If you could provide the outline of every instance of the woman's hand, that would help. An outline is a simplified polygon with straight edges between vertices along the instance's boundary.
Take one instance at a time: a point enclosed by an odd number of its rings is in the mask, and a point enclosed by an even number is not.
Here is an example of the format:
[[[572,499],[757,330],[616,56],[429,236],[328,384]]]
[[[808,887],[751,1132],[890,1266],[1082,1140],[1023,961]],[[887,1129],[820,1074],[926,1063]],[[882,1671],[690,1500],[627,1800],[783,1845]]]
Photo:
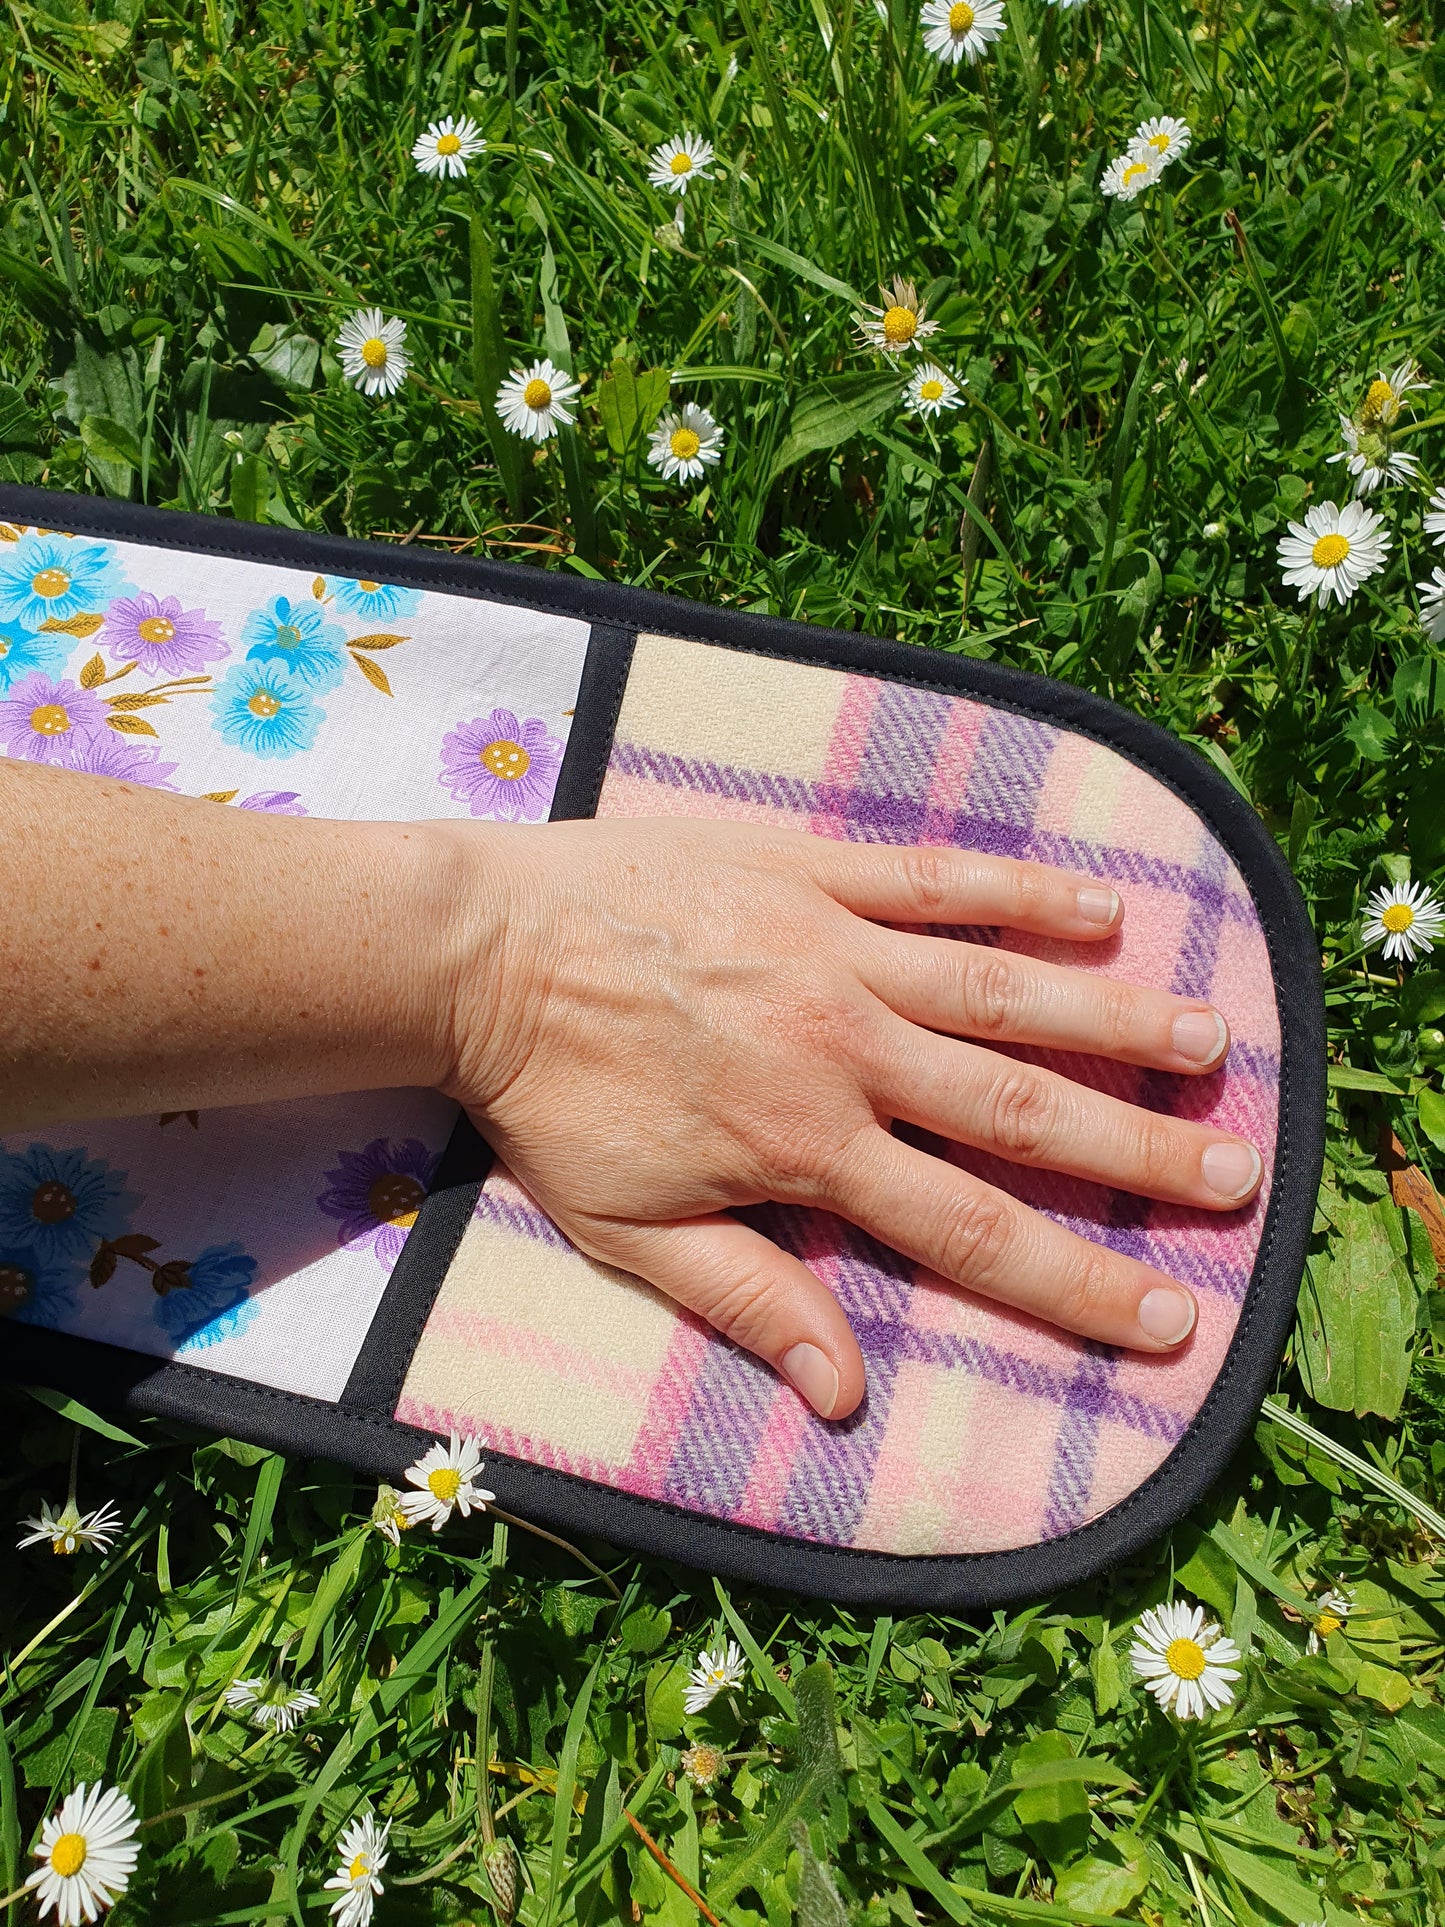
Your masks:
[[[1112,936],[1125,913],[1114,891],[1087,877],[954,851],[856,845],[735,825],[670,819],[452,831],[486,875],[475,939],[457,967],[449,1090],[564,1233],[593,1258],[639,1274],[780,1371],[824,1417],[846,1417],[864,1395],[864,1363],[843,1311],[805,1265],[727,1212],[765,1199],[829,1209],[956,1283],[1095,1339],[1157,1354],[1185,1340],[1196,1321],[1192,1295],[1154,1269],[1075,1235],[988,1184],[890,1134],[895,1118],[1008,1159],[1188,1206],[1232,1211],[1255,1194],[1262,1164],[1253,1146],[1206,1126],[1153,1114],[986,1047],[990,1044],[1042,1045],[1187,1075],[1216,1069],[1229,1049],[1225,1020],[1210,1006],[995,949],[886,927],[895,924],[1000,926],[1085,944]]]

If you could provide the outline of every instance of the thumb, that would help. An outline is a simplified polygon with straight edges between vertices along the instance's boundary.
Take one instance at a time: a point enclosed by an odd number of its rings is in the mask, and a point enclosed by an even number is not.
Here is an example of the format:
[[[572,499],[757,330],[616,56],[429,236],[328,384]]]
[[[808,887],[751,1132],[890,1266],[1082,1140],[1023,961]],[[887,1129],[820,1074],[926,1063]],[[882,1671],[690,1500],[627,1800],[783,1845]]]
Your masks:
[[[730,1341],[767,1362],[824,1418],[846,1419],[860,1403],[866,1383],[863,1359],[847,1318],[831,1292],[807,1267],[761,1234],[730,1216],[722,1214],[659,1225],[606,1221],[589,1223],[582,1238],[569,1226],[569,1233],[594,1259],[637,1274],[700,1317]]]

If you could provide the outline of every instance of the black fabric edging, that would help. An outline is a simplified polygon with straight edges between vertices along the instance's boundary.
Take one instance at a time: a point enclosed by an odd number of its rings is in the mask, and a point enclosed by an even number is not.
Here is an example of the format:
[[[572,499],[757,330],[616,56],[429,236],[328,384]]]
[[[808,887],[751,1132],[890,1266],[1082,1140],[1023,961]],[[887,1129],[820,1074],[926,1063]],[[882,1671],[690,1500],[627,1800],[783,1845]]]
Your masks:
[[[1200,1410],[1163,1465],[1102,1517],[1043,1544],[987,1554],[904,1556],[821,1545],[715,1519],[501,1455],[488,1456],[487,1478],[503,1506],[570,1535],[599,1535],[644,1552],[741,1579],[866,1607],[918,1610],[980,1609],[1055,1592],[1094,1577],[1144,1548],[1204,1497],[1252,1426],[1291,1327],[1325,1147],[1325,1027],[1318,947],[1296,883],[1276,843],[1249,803],[1190,748],[1156,726],[1084,690],[1004,666],[524,566],[467,559],[0,484],[0,518],[18,523],[475,597],[579,619],[592,628],[584,675],[553,819],[593,813],[627,676],[633,634],[648,632],[964,696],[1083,735],[1117,752],[1176,793],[1224,845],[1248,888],[1266,936],[1282,1031],[1279,1125],[1271,1195],[1249,1288],[1227,1356]],[[64,1388],[94,1402],[216,1428],[279,1450],[332,1457],[377,1475],[396,1476],[432,1437],[383,1415],[466,1221],[453,1218],[465,1184],[424,1204],[397,1273],[428,1222],[415,1268],[408,1265],[394,1305],[389,1287],[342,1405],[337,1406],[29,1326],[10,1324],[0,1376]]]

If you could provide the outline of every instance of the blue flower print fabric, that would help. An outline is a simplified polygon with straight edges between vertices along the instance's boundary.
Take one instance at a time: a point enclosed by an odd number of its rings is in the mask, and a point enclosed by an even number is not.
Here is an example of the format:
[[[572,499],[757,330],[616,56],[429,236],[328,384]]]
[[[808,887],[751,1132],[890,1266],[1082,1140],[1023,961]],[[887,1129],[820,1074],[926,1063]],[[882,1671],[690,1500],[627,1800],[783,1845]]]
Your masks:
[[[211,807],[361,820],[445,817],[540,823],[550,813],[589,635],[584,622],[463,597],[240,560],[0,525],[0,753],[204,798]],[[338,1399],[458,1116],[454,1105],[432,1091],[398,1091],[69,1125],[0,1138],[0,1315],[324,1399]]]

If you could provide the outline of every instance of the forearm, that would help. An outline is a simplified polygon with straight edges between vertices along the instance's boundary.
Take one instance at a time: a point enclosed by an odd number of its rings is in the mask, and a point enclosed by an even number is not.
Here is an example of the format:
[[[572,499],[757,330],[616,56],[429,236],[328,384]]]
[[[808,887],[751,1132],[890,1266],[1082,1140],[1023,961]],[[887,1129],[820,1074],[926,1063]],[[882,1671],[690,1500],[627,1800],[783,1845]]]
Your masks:
[[[458,972],[485,942],[483,825],[470,834],[445,825],[337,822],[264,816],[85,775],[0,759],[0,1129],[25,1129],[62,1117],[122,1115],[274,1100],[298,1095],[446,1082],[452,1061],[451,1023]]]

